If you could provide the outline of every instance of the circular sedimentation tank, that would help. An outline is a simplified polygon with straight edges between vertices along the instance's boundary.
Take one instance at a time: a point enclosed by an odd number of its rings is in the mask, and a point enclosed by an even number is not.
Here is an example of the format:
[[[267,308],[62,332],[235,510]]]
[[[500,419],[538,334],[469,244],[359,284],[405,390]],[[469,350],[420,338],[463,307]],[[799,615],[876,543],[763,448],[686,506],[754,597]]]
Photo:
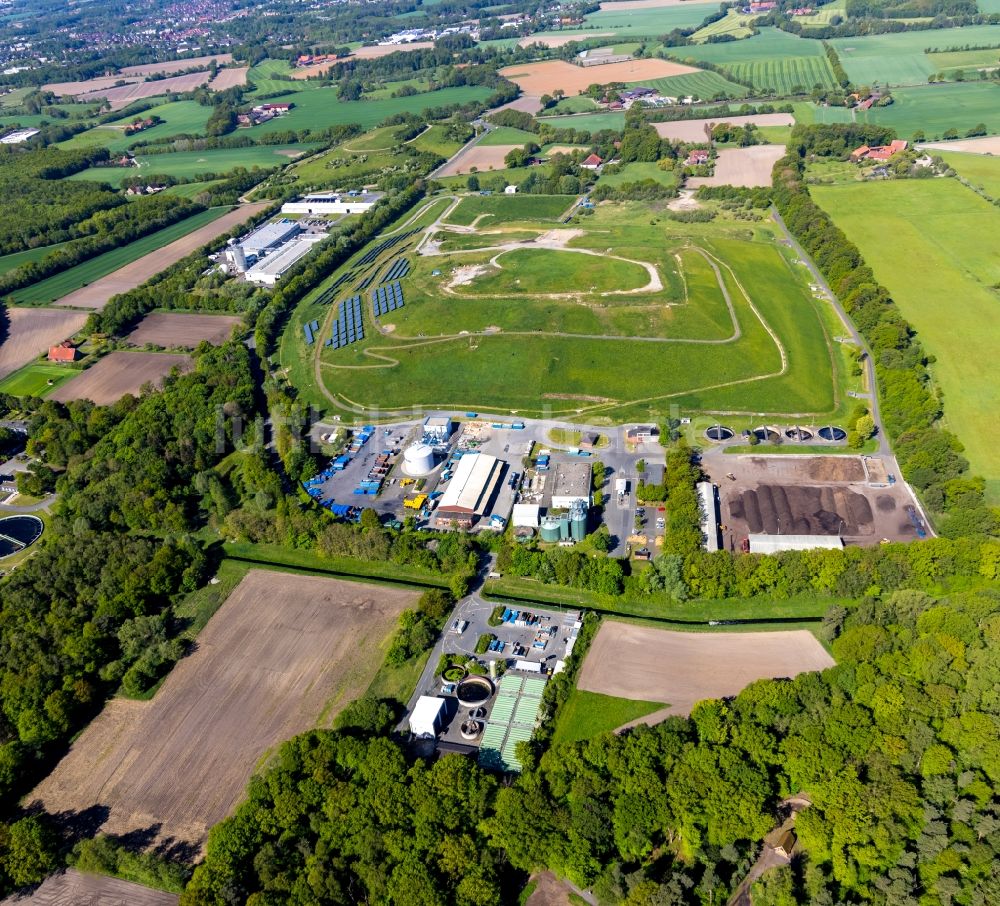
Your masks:
[[[476,675],[470,675],[461,681],[456,688],[456,696],[460,702],[469,705],[479,705],[489,699],[493,694],[493,685],[487,677]]]
[[[784,432],[786,437],[791,440],[799,442],[806,442],[812,438],[812,431],[797,427],[789,429]]]
[[[705,431],[705,436],[709,439],[715,441],[725,441],[730,439],[734,436],[734,432],[730,428],[720,425],[713,425]]]
[[[752,433],[757,436],[761,442],[774,443],[778,442],[780,438],[778,432],[766,426],[760,426],[753,429]]]
[[[0,559],[13,555],[25,549],[37,541],[44,529],[44,524],[39,517],[31,515],[15,515],[0,519]]]
[[[822,439],[829,441],[842,441],[847,437],[846,432],[841,428],[834,426],[826,426],[819,429],[818,434]]]
[[[463,738],[467,740],[473,740],[479,737],[484,729],[484,725],[480,721],[473,719],[469,719],[462,723],[460,729],[460,733]]]

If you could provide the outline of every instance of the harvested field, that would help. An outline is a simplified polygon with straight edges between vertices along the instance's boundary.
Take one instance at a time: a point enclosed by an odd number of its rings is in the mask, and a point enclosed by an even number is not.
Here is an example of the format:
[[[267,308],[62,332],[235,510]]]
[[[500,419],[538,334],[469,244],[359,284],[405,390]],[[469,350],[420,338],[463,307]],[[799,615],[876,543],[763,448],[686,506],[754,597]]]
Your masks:
[[[9,323],[7,335],[0,345],[0,380],[83,328],[87,319],[86,313],[42,308],[7,308]]]
[[[916,503],[907,485],[900,481],[889,487],[882,487],[887,476],[883,463],[876,457],[870,457],[867,472],[860,456],[839,455],[838,456],[774,455],[735,455],[707,458],[709,475],[719,488],[721,522],[726,528],[723,534],[726,548],[736,549],[747,534],[765,532],[772,534],[841,535],[848,544],[875,545],[882,539],[909,541],[916,538],[915,529],[905,510]],[[735,476],[735,481],[726,478],[727,473]]]
[[[137,100],[175,93],[183,93],[191,91],[209,82],[209,71],[202,71],[148,82],[134,82],[124,86],[99,88],[95,90],[88,89],[77,95],[78,99],[86,101],[102,98],[107,100],[112,110],[121,110]]]
[[[785,145],[758,145],[745,148],[727,148],[719,151],[713,176],[688,178],[686,185],[691,188],[726,185],[741,187],[756,187],[771,186],[771,175],[774,165],[785,153]]]
[[[153,276],[249,218],[266,207],[266,202],[238,206],[210,223],[169,244],[158,250],[142,257],[94,282],[61,298],[57,304],[80,308],[100,310],[113,296],[135,289]]]
[[[352,56],[361,59],[365,59],[380,58],[398,52],[403,52],[426,49],[430,49],[434,46],[433,42],[423,41],[412,42],[412,43],[397,45],[385,45],[363,46],[358,48],[352,52]]]
[[[151,344],[166,348],[177,347],[195,347],[203,340],[215,345],[220,345],[228,339],[234,329],[241,321],[240,317],[208,314],[174,313],[153,313],[146,316],[128,336],[128,342],[136,347]]]
[[[99,405],[110,405],[126,394],[138,395],[142,387],[147,383],[159,386],[174,367],[179,367],[183,372],[190,369],[192,361],[188,355],[160,353],[115,351],[102,358],[94,365],[60,386],[50,394],[48,398],[61,402],[80,399],[88,399]]]
[[[231,52],[162,62],[123,67],[121,71],[121,77],[127,78],[131,76],[142,77],[158,73],[168,74],[195,68],[208,68],[214,59],[219,67],[230,64],[233,60]]]
[[[294,80],[305,80],[315,76],[324,74],[332,67],[336,65],[339,61],[337,59],[302,67],[297,67],[290,72],[290,77]]]
[[[216,91],[223,91],[229,88],[246,85],[249,67],[231,67],[218,70],[216,77],[209,83],[209,88]]]
[[[546,149],[545,153],[548,155],[563,154],[569,155],[576,151],[584,150],[584,146],[562,145],[554,145]]]
[[[744,633],[688,633],[663,630],[608,620],[602,624],[583,664],[577,685],[579,689],[640,701],[661,701],[668,706],[631,723],[656,724],[671,715],[687,715],[699,700],[734,696],[751,683],[762,678],[792,677],[802,672],[822,670],[835,665],[834,661],[812,634],[806,630]]]
[[[479,172],[505,169],[504,158],[511,150],[522,147],[518,145],[487,145],[480,143],[469,147],[464,148],[458,152],[433,175],[437,177],[453,176],[468,173],[474,168]]]
[[[715,119],[703,119],[683,120],[653,124],[661,138],[691,142],[701,142],[706,141],[711,128],[722,123],[726,123],[740,126],[752,123],[758,126],[790,126],[795,124],[792,114],[780,113],[771,114],[739,115]]]
[[[75,96],[94,91],[113,88],[119,81],[134,82],[139,81],[141,77],[137,76],[130,77],[124,76],[108,76],[104,77],[97,77],[87,80],[82,80],[52,83],[47,84],[42,87],[42,91],[50,91],[59,96]]]
[[[574,32],[563,34],[551,34],[531,35],[523,37],[517,42],[520,47],[527,47],[538,44],[551,48],[557,48],[573,42],[599,37],[614,37],[610,32]]]
[[[509,66],[499,72],[517,85],[526,93],[541,95],[560,88],[570,95],[581,93],[598,79],[593,69],[574,65],[564,61],[547,61]],[[613,82],[631,83],[697,72],[696,68],[660,59],[641,59],[604,65],[599,68],[599,80],[602,84]],[[783,115],[790,121],[791,116]]]
[[[24,906],[178,906],[179,896],[112,877],[84,874],[71,868],[61,873],[47,878],[38,889],[25,896],[12,896],[2,901],[2,906],[17,904]]]
[[[948,151],[954,151],[985,155],[1000,155],[1000,136],[988,136],[984,137],[951,141],[933,142],[919,145],[921,150]]]
[[[528,113],[533,115],[541,109],[541,96],[533,94],[523,94],[514,100],[497,108],[496,111],[507,109],[515,110]]]
[[[29,797],[55,812],[100,806],[109,810],[101,831],[120,834],[153,827],[161,842],[172,840],[199,850],[210,828],[231,813],[243,796],[245,785],[263,757],[281,742],[320,723],[328,724],[341,707],[364,692],[382,661],[386,640],[403,610],[416,604],[416,592],[315,577],[251,570],[199,635],[195,652],[177,664],[151,702],[113,699],[75,742],[51,775]]]

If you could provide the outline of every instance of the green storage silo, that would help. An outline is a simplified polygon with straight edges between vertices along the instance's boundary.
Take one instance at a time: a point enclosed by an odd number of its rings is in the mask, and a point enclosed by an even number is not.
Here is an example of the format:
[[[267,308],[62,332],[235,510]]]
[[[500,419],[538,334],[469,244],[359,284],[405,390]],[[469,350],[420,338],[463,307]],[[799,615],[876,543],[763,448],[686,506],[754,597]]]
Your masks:
[[[553,517],[546,517],[541,521],[540,528],[540,532],[541,540],[545,542],[558,542],[560,535],[560,525],[559,520]]]
[[[559,516],[559,534],[560,540],[568,540],[570,537],[570,518],[568,514],[564,513]]]
[[[587,508],[581,500],[575,504],[570,512],[570,526],[571,536],[574,541],[582,541],[586,535],[587,525]]]

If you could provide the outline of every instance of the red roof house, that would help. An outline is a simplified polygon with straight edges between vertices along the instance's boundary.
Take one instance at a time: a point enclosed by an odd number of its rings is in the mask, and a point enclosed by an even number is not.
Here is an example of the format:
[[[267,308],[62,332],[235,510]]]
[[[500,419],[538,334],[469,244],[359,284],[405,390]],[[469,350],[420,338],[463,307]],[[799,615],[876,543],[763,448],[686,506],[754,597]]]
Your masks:
[[[581,162],[580,167],[591,170],[597,170],[603,163],[602,158],[595,154],[591,154]]]
[[[908,142],[904,140],[897,140],[892,141],[889,145],[872,147],[863,145],[853,151],[850,156],[851,162],[859,162],[863,160],[886,161],[896,154],[906,150],[908,146]]]
[[[693,166],[703,165],[707,163],[709,159],[709,151],[702,149],[694,149],[689,154],[685,162],[686,165]]]
[[[70,363],[77,360],[78,351],[69,341],[65,341],[57,346],[50,347],[47,358],[49,362],[64,363]]]

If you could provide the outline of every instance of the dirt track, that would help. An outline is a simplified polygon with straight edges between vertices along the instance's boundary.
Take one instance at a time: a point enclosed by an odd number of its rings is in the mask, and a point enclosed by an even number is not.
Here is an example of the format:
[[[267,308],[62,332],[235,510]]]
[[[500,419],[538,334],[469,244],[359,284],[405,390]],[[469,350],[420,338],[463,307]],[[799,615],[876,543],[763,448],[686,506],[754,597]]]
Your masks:
[[[761,187],[770,186],[772,182],[772,172],[774,165],[785,153],[785,145],[760,145],[751,147],[722,149],[718,153],[714,175],[710,177],[694,177],[687,180],[686,185],[690,188],[727,185],[738,187]]]
[[[255,203],[238,206],[210,223],[167,245],[138,259],[78,290],[59,299],[57,304],[80,308],[99,310],[114,296],[134,289],[156,274],[213,240],[267,207],[267,203]]]
[[[10,308],[6,311],[9,321],[8,333],[0,345],[0,380],[30,362],[53,346],[72,336],[85,325],[87,317],[86,313],[44,308]]]
[[[540,95],[561,88],[568,94],[573,95],[580,93],[596,82],[603,84],[614,82],[631,83],[700,71],[693,67],[660,59],[639,59],[625,62],[608,64],[597,67],[581,67],[559,60],[512,65],[500,71],[506,78],[515,83],[527,94]]]
[[[69,868],[65,872],[49,877],[35,892],[23,897],[13,896],[3,900],[1,905],[16,904],[23,906],[177,906],[179,899],[177,895],[153,889],[115,878],[85,874]]]
[[[94,365],[60,386],[47,397],[60,402],[86,398],[99,405],[111,405],[127,393],[138,396],[143,385],[148,382],[158,387],[174,367],[179,367],[183,371],[191,369],[192,359],[186,355],[162,353],[116,351],[102,358]]]
[[[179,347],[195,348],[201,341],[207,341],[213,345],[220,345],[228,339],[236,325],[241,324],[241,318],[234,316],[207,314],[175,313],[152,313],[145,317],[127,337],[128,342],[135,346],[142,346],[148,343],[166,348]]]
[[[585,659],[577,685],[579,689],[632,700],[662,702],[668,706],[633,723],[655,724],[670,715],[688,715],[696,702],[706,699],[733,696],[757,679],[795,676],[802,672],[826,669],[835,663],[809,631],[725,633],[690,633],[669,631],[612,621],[604,621]]]
[[[399,614],[416,603],[416,592],[350,582],[252,569],[199,635],[195,652],[177,664],[156,696],[149,703],[114,698],[75,742],[69,753],[29,797],[54,812],[102,806],[109,810],[101,831],[119,834],[153,828],[157,840],[201,848],[209,828],[230,814],[243,796],[245,785],[265,754],[290,737],[322,722],[326,726],[343,706],[364,692],[377,670]]]

